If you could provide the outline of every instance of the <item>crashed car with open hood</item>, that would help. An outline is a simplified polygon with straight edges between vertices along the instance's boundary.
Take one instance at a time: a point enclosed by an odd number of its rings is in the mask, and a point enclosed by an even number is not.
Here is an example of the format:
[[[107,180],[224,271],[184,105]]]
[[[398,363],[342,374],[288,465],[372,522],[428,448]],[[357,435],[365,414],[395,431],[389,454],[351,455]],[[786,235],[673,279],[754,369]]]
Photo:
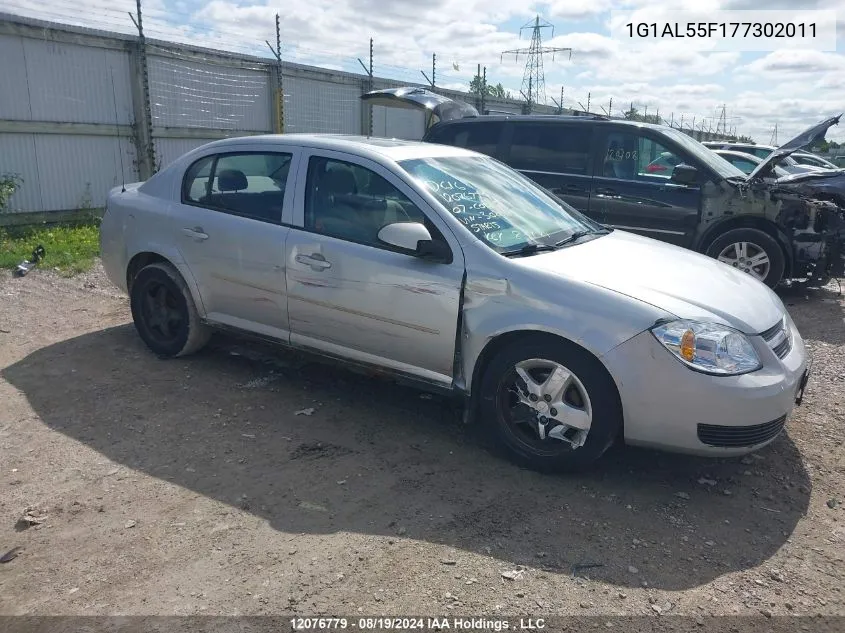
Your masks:
[[[773,166],[794,152],[824,140],[828,128],[839,123],[841,115],[822,121],[776,149],[750,175],[743,172],[688,135],[672,127],[593,115],[481,115],[471,104],[455,101],[426,89],[406,87],[369,92],[361,97],[367,104],[420,109],[427,117],[424,141],[462,147],[488,154],[525,174],[572,207],[601,224],[651,237],[704,253],[753,276],[772,287],[788,279],[816,285],[845,274],[845,197],[834,183],[837,172],[804,175],[789,181],[772,182],[766,175]],[[672,161],[657,161],[671,155]]]

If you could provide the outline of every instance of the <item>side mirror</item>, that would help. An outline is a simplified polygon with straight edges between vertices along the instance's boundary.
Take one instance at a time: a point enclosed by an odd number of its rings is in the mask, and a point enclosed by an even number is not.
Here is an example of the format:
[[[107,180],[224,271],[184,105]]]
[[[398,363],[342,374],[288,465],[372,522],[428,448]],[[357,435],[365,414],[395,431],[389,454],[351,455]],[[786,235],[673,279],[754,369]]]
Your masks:
[[[692,185],[696,183],[698,179],[698,170],[694,167],[682,163],[675,166],[671,175],[670,181],[674,183],[686,185]]]
[[[445,243],[433,240],[429,231],[422,223],[408,222],[401,222],[386,225],[378,232],[378,239],[384,243],[412,253],[422,259],[447,263],[451,261],[451,251]]]

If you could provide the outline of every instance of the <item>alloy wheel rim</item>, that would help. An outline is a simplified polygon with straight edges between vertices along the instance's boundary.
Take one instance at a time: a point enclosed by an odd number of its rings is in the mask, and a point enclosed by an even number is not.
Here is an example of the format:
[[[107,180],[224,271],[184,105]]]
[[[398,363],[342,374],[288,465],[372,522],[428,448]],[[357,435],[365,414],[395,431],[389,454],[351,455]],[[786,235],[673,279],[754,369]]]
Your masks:
[[[771,261],[766,251],[758,245],[752,242],[743,241],[730,244],[723,249],[716,258],[720,261],[725,263],[762,281],[766,279],[771,269]]]
[[[180,308],[176,295],[164,284],[156,281],[152,281],[145,285],[141,303],[141,308],[145,324],[151,336],[161,343],[168,344],[178,339],[185,324],[185,316]]]

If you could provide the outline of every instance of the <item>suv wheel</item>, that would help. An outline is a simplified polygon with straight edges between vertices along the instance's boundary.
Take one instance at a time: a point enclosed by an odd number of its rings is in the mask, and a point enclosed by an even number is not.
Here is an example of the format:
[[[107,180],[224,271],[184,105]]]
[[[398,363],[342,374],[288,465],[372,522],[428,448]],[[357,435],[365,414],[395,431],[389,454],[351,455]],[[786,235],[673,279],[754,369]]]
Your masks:
[[[707,255],[746,273],[750,274],[773,289],[782,280],[785,269],[785,258],[783,250],[779,243],[770,235],[764,231],[752,228],[741,228],[730,230],[719,236],[710,244],[706,251]]]
[[[545,472],[579,470],[591,465],[610,447],[619,434],[622,423],[622,410],[616,386],[599,361],[580,348],[566,341],[544,337],[527,337],[516,340],[498,352],[487,365],[481,378],[479,411],[482,428],[489,432],[499,449],[519,465]]]
[[[168,358],[187,355],[197,351],[206,344],[210,336],[210,329],[201,323],[194,301],[185,282],[177,270],[170,263],[154,263],[142,268],[133,281],[130,296],[131,310],[135,326],[141,338],[152,351],[162,358]]]

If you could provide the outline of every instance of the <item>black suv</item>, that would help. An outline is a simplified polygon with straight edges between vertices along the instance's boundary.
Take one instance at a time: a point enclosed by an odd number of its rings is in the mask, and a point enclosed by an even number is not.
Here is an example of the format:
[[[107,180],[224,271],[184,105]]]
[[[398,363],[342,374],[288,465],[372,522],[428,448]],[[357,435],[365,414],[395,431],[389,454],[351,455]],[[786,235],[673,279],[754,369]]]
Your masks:
[[[831,276],[841,276],[845,267],[845,200],[812,196],[774,185],[763,177],[777,160],[821,138],[840,117],[828,119],[776,150],[749,176],[683,132],[670,127],[594,116],[524,115],[480,115],[469,103],[457,102],[419,87],[374,91],[361,97],[374,105],[418,107],[440,122],[428,126],[424,141],[466,148],[492,156],[525,174],[571,206],[600,223],[700,251],[751,274],[773,287],[786,278],[806,278],[825,283]]]

